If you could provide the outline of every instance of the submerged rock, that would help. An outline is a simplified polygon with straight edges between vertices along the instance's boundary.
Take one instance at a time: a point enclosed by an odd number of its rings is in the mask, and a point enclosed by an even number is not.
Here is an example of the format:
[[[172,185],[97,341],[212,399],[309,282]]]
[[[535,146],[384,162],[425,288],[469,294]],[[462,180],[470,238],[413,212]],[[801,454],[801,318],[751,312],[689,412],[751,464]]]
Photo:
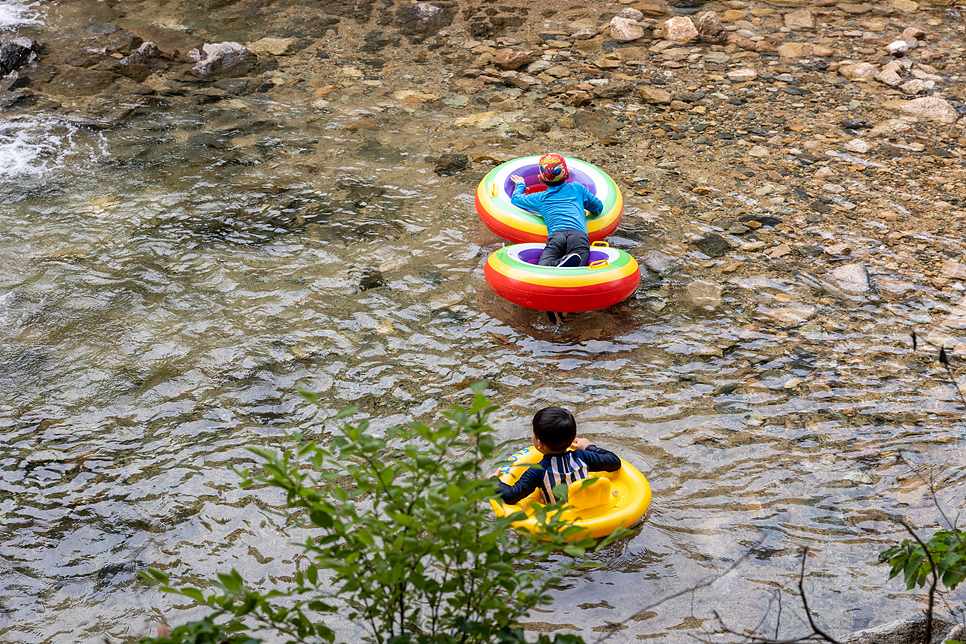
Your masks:
[[[850,293],[859,294],[866,293],[872,290],[873,286],[869,275],[865,266],[861,263],[852,263],[840,266],[829,272],[833,285],[844,291]]]
[[[461,154],[449,154],[441,156],[435,163],[434,171],[437,175],[446,176],[460,172],[468,166],[468,159],[467,155]]]
[[[731,247],[727,240],[721,236],[713,233],[710,233],[694,242],[697,247],[704,253],[712,258],[719,257],[727,253]]]
[[[722,295],[722,289],[720,285],[705,281],[697,281],[688,285],[685,290],[685,300],[688,305],[693,308],[706,309],[715,309],[721,306],[723,302]]]

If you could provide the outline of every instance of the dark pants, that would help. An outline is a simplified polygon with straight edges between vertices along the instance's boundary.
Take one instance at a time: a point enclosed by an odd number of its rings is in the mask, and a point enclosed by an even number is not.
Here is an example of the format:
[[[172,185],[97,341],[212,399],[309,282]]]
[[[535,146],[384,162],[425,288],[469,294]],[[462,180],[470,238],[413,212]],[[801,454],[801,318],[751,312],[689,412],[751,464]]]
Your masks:
[[[587,266],[589,262],[590,246],[588,235],[583,231],[575,229],[564,229],[555,232],[549,236],[546,246],[541,255],[538,264],[542,266],[556,266],[563,257],[571,253],[577,253],[581,259],[581,266]]]

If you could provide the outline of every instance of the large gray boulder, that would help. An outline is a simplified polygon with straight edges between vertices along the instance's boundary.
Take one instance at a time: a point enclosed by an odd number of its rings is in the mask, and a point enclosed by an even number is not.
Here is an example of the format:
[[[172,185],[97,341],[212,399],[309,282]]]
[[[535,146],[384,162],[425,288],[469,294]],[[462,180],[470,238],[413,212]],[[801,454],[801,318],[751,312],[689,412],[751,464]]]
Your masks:
[[[926,627],[926,618],[924,613],[918,613],[913,616],[877,627],[854,632],[845,640],[845,644],[923,644]],[[945,618],[934,615],[933,619],[931,644],[941,644],[951,635],[953,630],[957,628],[957,624]]]

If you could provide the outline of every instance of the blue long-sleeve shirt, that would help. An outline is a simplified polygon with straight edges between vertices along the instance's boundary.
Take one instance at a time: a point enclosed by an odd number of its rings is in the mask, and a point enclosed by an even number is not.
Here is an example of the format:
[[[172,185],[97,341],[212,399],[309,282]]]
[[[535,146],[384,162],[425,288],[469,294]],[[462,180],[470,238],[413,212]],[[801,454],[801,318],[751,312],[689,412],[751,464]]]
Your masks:
[[[559,230],[572,229],[587,231],[584,209],[597,216],[603,209],[603,203],[580,183],[573,181],[556,186],[549,186],[546,191],[525,195],[526,186],[523,182],[516,183],[510,202],[515,206],[538,213],[545,221],[549,235]]]
[[[499,488],[503,503],[516,504],[539,488],[543,490],[544,502],[553,503],[556,499],[552,491],[553,486],[562,483],[569,484],[587,478],[591,472],[603,471],[612,472],[621,469],[620,457],[609,451],[590,444],[586,450],[573,450],[558,454],[544,455],[538,467],[532,466],[527,469],[516,483],[512,486],[499,482]]]

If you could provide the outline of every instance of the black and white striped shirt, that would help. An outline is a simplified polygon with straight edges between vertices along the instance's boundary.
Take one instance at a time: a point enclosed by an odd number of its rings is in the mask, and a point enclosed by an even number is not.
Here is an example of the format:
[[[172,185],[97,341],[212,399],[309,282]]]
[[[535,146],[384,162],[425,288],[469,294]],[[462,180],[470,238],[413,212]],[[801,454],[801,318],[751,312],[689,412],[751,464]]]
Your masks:
[[[542,502],[553,503],[559,500],[566,501],[566,497],[559,499],[553,494],[552,488],[560,483],[569,484],[588,477],[591,472],[605,471],[610,472],[620,469],[621,465],[619,457],[607,450],[591,445],[584,450],[575,450],[562,453],[544,455],[539,465],[532,466],[525,471],[515,485],[510,486],[500,482],[500,491],[503,502],[507,504],[515,504],[528,496],[538,488],[542,490],[543,497]]]

